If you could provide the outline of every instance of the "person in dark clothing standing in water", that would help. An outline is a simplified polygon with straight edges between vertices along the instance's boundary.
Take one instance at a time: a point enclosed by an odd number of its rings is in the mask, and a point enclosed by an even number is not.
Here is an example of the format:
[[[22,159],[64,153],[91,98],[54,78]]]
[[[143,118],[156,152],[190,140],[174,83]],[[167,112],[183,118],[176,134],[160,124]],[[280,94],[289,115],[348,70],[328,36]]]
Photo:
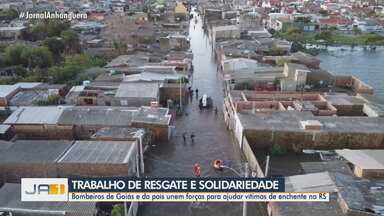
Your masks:
[[[194,143],[195,134],[192,132],[190,136],[192,143]]]
[[[185,131],[182,135],[183,139],[183,142],[186,143],[186,133]]]

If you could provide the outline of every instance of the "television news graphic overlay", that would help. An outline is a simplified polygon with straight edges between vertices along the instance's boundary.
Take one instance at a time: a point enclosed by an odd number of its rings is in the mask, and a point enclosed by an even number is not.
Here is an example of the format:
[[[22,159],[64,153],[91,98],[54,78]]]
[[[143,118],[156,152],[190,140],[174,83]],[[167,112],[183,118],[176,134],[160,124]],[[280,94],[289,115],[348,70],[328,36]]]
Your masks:
[[[21,197],[22,201],[68,201],[68,179],[64,178],[23,178],[21,181]]]
[[[70,21],[75,20],[86,20],[87,18],[87,13],[64,12],[57,11],[53,12],[48,11],[40,12],[32,12],[26,11],[28,12],[20,12],[19,17],[19,19],[30,20],[45,20],[49,19],[54,20],[52,19],[61,20],[66,20]]]
[[[63,201],[80,202],[97,202],[101,201],[126,202],[192,202],[196,201],[207,202],[242,202],[246,201],[253,202],[280,201],[288,202],[292,201],[299,202],[325,202],[329,201],[329,193],[317,192],[285,192],[285,182],[284,178],[242,178],[238,177],[234,178],[186,178],[182,177],[156,178],[132,178],[116,177],[94,178],[84,178],[78,178],[60,179],[60,182],[52,181],[47,181],[48,179],[35,179],[32,183],[30,179],[24,179],[21,183],[28,183],[22,186],[22,201],[58,201],[59,195]]]

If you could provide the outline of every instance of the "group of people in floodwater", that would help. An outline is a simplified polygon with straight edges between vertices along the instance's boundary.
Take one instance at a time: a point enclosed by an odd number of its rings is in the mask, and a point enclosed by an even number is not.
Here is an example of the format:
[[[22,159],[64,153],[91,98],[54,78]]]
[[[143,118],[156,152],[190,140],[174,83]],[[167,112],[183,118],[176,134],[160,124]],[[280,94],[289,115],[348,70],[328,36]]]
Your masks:
[[[190,96],[191,101],[192,101],[194,92],[195,92],[196,96],[196,99],[198,99],[199,95],[199,90],[197,88],[194,90],[190,87],[188,87],[188,92]],[[215,114],[216,116],[218,113],[218,109],[216,105],[214,110]],[[201,112],[203,108],[199,102],[199,108]]]

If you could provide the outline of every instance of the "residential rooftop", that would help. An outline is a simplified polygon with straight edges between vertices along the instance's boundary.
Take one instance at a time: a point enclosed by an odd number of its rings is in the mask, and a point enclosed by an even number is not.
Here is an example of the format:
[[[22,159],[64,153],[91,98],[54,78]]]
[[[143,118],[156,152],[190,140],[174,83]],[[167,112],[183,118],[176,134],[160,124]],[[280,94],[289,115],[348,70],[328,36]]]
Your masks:
[[[1,151],[0,152],[0,163],[50,163],[54,162],[72,145],[72,141],[58,140],[17,140],[11,145],[7,148]]]
[[[4,122],[4,124],[57,124],[59,119],[63,112],[66,108],[65,106],[28,106],[26,107],[21,107],[19,108],[8,117]]]
[[[135,140],[143,134],[148,133],[149,133],[149,131],[145,129],[137,128],[132,128],[112,127],[104,127],[106,128],[102,128],[95,133],[91,137],[92,140]]]
[[[248,130],[265,130],[278,131],[276,130],[285,131],[290,131],[294,132],[305,131],[301,124],[302,121],[311,120],[316,120],[322,123],[322,128],[317,131],[320,132],[336,132],[359,133],[384,133],[384,119],[380,118],[352,117],[339,117],[339,118],[331,116],[315,116],[309,112],[303,112],[292,111],[288,112],[259,113],[251,114],[244,114],[240,113],[239,117],[242,122],[245,129]]]
[[[63,111],[57,122],[58,124],[65,125],[94,125],[117,126],[129,126],[133,118],[134,112],[137,111],[137,108],[112,107],[98,106],[81,106],[79,107],[71,107]]]
[[[128,83],[121,83],[116,93],[115,97],[128,98],[157,98],[158,96],[160,84],[156,82],[130,82]]]
[[[123,163],[127,163],[133,153],[135,149],[136,143],[135,141],[76,141],[58,161],[58,163],[100,163],[104,164],[106,163],[110,164]]]
[[[170,120],[170,116],[168,114],[168,109],[166,108],[140,107],[141,108],[131,107],[123,107],[101,106],[83,106],[79,107],[70,107],[65,109],[56,124],[63,125],[93,125],[116,126],[130,126],[132,122],[138,122],[154,124],[168,125]]]

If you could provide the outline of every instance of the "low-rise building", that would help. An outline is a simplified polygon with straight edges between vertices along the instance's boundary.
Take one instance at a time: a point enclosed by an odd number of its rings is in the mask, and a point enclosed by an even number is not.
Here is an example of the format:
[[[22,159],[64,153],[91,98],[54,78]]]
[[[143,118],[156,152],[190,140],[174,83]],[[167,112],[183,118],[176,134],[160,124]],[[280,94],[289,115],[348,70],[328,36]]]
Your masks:
[[[8,106],[9,100],[21,90],[22,89],[18,86],[12,85],[0,85],[0,106],[4,106],[2,107]]]
[[[238,25],[226,25],[224,26],[216,26],[212,27],[211,34],[213,39],[216,41],[224,40],[229,39],[239,39],[240,37],[240,32],[241,32]]]
[[[354,166],[352,168],[355,176],[365,178],[384,178],[384,161],[382,156],[384,152],[384,150],[378,150],[362,149],[356,150],[344,149],[342,150],[336,150],[336,153],[341,156],[346,160]]]
[[[175,18],[181,20],[186,20],[188,16],[188,10],[184,4],[182,3],[184,2],[176,2],[176,4],[174,14]]]
[[[158,104],[160,95],[159,94],[160,83],[154,82],[125,82],[121,83],[114,97],[112,105],[117,106],[142,107],[140,106],[150,106],[153,104]]]
[[[58,176],[55,164],[65,151],[69,149],[72,144],[72,141],[58,140],[18,140],[13,143],[7,148],[0,150],[0,166],[1,171],[0,173],[2,182],[20,183],[21,178],[53,178]]]
[[[18,137],[23,138],[32,138],[37,139],[41,138],[48,139],[72,139],[73,135],[72,126],[58,125],[58,121],[66,107],[62,106],[28,106],[26,107],[20,107],[9,116],[3,123],[7,125],[11,125]]]
[[[57,173],[58,177],[66,177],[81,176],[85,177],[112,176],[139,176],[140,172],[140,164],[139,166],[140,159],[137,141],[76,141],[57,161],[56,165],[57,167]]]
[[[0,190],[0,212],[9,213],[12,215],[22,215],[39,216],[43,215],[58,216],[69,216],[73,215],[92,216],[97,214],[96,203],[92,202],[25,202],[21,201],[21,184],[7,183]]]
[[[15,27],[0,27],[0,39],[5,40],[11,40],[15,41],[21,39],[23,31],[27,30],[25,26],[17,26]]]

